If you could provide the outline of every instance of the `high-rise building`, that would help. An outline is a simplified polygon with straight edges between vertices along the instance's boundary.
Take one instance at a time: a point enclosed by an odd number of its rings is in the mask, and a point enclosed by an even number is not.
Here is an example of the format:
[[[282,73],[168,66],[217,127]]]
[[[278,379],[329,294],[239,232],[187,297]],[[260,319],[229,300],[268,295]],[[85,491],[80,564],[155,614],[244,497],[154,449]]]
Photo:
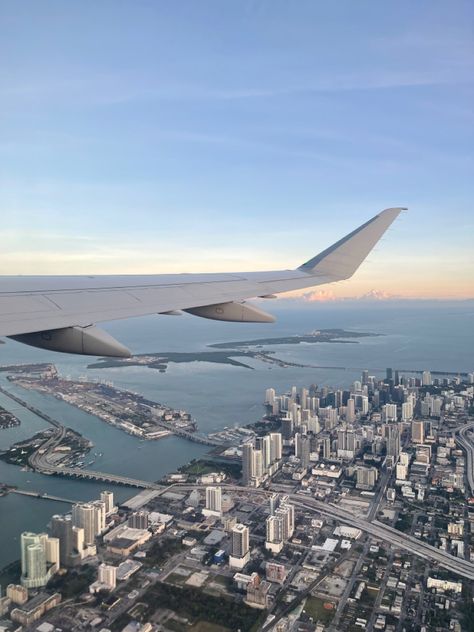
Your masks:
[[[73,540],[74,556],[76,551],[79,559],[82,559],[85,555],[89,554],[86,547],[85,540],[84,529],[80,527],[73,526],[72,530],[73,536]]]
[[[425,371],[423,371],[422,378],[422,386],[431,386],[432,384],[432,379],[431,372],[427,370]]]
[[[222,516],[222,491],[221,487],[215,486],[206,487],[206,502],[205,507],[203,510],[203,514],[209,516]]]
[[[256,442],[256,449],[260,450],[262,454],[262,462],[263,470],[267,470],[271,462],[271,440],[269,435],[265,435],[261,437],[257,437]]]
[[[295,523],[294,512],[294,506],[288,502],[288,497],[284,496],[281,500],[279,507],[275,510],[275,516],[283,519],[283,536],[284,540],[291,538],[294,532]]]
[[[410,461],[410,455],[406,452],[400,452],[399,458],[399,462],[403,465],[407,466],[408,468]]]
[[[105,512],[106,516],[110,515],[112,512],[113,514],[116,509],[114,505],[114,497],[113,492],[107,491],[102,491],[100,495],[100,500],[105,503]]]
[[[97,581],[90,585],[89,590],[92,594],[100,591],[111,591],[115,589],[116,585],[116,577],[117,567],[103,563],[101,563],[98,568],[98,577]]]
[[[355,402],[352,398],[347,401],[345,418],[347,423],[353,423],[355,420]]]
[[[108,586],[112,589],[116,587],[116,567],[103,563],[98,566],[98,580],[102,583]]]
[[[337,453],[338,457],[343,458],[353,458],[355,453],[356,447],[356,437],[355,432],[351,429],[343,428],[337,431]]]
[[[148,529],[149,523],[149,512],[145,510],[139,510],[141,511],[136,511],[131,514],[128,520],[128,524],[131,528],[142,529]]]
[[[282,436],[284,440],[288,441],[292,439],[294,431],[294,424],[292,418],[288,416],[281,419],[281,424]]]
[[[356,488],[364,490],[369,490],[373,489],[376,483],[377,477],[377,469],[374,467],[368,468],[360,466],[356,468],[356,475],[357,479]]]
[[[274,493],[270,496],[269,500],[270,508],[270,515],[273,516],[279,504],[279,497],[278,493]]]
[[[101,501],[95,501],[90,503],[78,503],[72,506],[72,518],[74,526],[84,529],[84,539],[86,546],[94,545],[96,537],[105,529],[105,502]]]
[[[411,421],[413,417],[413,405],[412,401],[408,401],[403,403],[402,404],[402,421],[407,422],[407,421]]]
[[[392,458],[392,462],[396,462],[398,458],[400,451],[400,434],[398,426],[399,425],[391,423],[393,424],[385,424],[382,426],[384,435],[386,442],[386,448],[387,456]]]
[[[281,433],[274,432],[269,434],[270,440],[270,457],[272,463],[281,459],[282,457],[282,437]]]
[[[274,404],[276,395],[275,390],[274,388],[267,388],[265,394],[265,403],[271,406]]]
[[[242,480],[244,485],[247,486],[251,485],[252,480],[255,474],[254,465],[254,447],[252,443],[245,443],[242,447]]]
[[[250,558],[249,539],[249,531],[248,527],[239,523],[232,528],[231,535],[231,546],[229,558],[229,565],[233,568],[237,568],[242,569],[248,562]]]
[[[397,406],[396,404],[392,404],[388,403],[390,404],[385,404],[382,409],[382,421],[387,422],[385,423],[397,421]]]
[[[51,564],[58,570],[60,566],[60,542],[58,538],[48,537],[46,540],[46,556],[47,562]]]
[[[308,422],[308,431],[314,434],[318,434],[321,430],[321,429],[318,416],[313,414],[309,419]]]
[[[301,465],[302,469],[306,469],[309,467],[310,457],[310,440],[309,436],[301,433],[296,433],[295,438],[295,456],[299,458]]]
[[[73,526],[72,516],[68,515],[55,515],[51,518],[50,527],[50,531],[51,535],[59,540],[60,554],[61,565],[64,567],[73,566],[76,561],[80,562],[80,557],[74,555]]]
[[[21,584],[27,588],[36,588],[45,586],[55,572],[59,570],[60,559],[59,558],[59,540],[56,538],[49,538],[46,533],[38,534],[27,532],[21,533]]]
[[[283,519],[281,516],[271,515],[266,519],[266,535],[265,548],[277,554],[281,551],[284,545],[283,530],[284,526],[283,523]]]
[[[415,443],[422,444],[424,441],[424,420],[413,420],[411,424],[412,442]]]
[[[264,463],[263,454],[262,450],[255,449],[253,454],[254,462],[254,474],[255,484],[257,487],[260,483],[264,475]]]
[[[326,436],[327,437],[324,437],[322,441],[323,449],[323,459],[327,459],[331,458],[331,441],[330,437]]]

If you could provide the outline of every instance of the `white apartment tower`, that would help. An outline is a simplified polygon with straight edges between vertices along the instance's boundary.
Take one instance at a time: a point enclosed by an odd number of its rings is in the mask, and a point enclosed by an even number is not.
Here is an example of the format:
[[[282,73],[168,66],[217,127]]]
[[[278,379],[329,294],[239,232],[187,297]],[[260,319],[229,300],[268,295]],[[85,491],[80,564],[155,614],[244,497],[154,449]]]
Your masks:
[[[27,532],[21,533],[21,584],[26,588],[38,588],[46,585],[51,578],[59,569],[60,560],[59,551],[59,540],[56,538],[49,538],[46,533],[38,534]]]
[[[114,505],[114,497],[113,492],[107,491],[103,491],[100,495],[100,500],[105,503],[105,510],[106,516],[107,516],[114,512],[116,508]]]
[[[203,514],[209,516],[222,516],[222,491],[221,487],[217,486],[212,486],[210,487],[206,487],[206,500],[205,509],[203,509]]]

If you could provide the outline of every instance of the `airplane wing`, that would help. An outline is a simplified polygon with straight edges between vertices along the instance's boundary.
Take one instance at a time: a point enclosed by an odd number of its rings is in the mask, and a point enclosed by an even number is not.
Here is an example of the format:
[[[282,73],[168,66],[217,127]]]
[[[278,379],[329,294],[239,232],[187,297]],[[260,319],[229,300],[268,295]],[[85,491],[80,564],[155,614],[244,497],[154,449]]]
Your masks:
[[[130,356],[130,351],[104,331],[96,327],[94,323],[153,314],[168,314],[183,311],[206,318],[239,322],[273,322],[274,317],[244,301],[256,297],[272,297],[276,294],[343,280],[352,276],[381,237],[404,208],[391,208],[383,211],[333,245],[294,270],[218,274],[199,274],[96,276],[0,276],[0,334],[34,346],[59,351],[105,356]]]

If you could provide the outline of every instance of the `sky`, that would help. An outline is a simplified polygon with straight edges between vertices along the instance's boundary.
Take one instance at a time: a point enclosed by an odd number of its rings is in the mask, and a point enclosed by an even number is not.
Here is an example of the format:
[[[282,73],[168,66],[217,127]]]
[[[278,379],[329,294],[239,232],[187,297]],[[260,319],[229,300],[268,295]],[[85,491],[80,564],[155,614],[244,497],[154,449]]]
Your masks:
[[[465,298],[474,296],[473,138],[474,134],[474,4],[468,1],[406,0],[379,3],[371,1],[214,1],[106,0],[71,3],[60,0],[0,0],[0,274],[87,274],[239,271],[296,267],[386,207],[408,207],[353,279],[306,295],[304,300],[328,300],[350,296],[429,298]]]

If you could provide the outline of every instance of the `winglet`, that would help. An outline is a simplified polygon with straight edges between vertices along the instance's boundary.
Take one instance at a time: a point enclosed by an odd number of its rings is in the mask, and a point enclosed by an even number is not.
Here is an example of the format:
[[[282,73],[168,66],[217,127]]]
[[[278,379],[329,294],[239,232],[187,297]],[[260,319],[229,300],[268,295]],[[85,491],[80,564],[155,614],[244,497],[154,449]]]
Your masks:
[[[351,277],[356,271],[385,232],[402,211],[408,209],[401,207],[386,209],[325,250],[302,265],[299,269],[309,274],[324,276],[333,281],[343,280]]]

